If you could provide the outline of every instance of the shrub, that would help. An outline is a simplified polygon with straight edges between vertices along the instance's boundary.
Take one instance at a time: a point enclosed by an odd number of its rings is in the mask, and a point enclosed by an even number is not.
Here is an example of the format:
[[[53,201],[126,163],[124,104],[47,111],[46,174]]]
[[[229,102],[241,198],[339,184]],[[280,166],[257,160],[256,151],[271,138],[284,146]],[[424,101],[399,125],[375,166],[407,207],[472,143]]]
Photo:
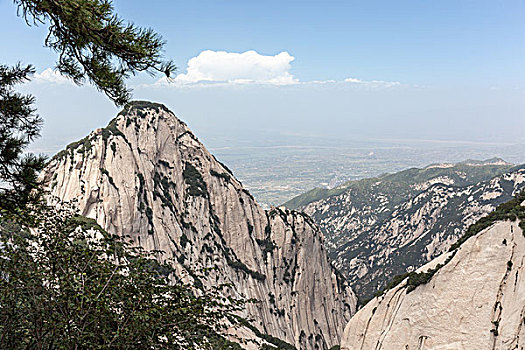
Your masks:
[[[204,181],[201,174],[198,171],[191,163],[186,162],[183,172],[183,177],[185,182],[188,186],[188,194],[192,196],[198,196],[207,197],[208,195],[206,183]]]
[[[226,173],[220,173],[212,169],[211,171],[210,169],[210,174],[215,177],[220,178],[226,181],[226,182],[230,182],[230,175]]]
[[[42,348],[51,349],[119,349],[130,348],[153,349],[241,349],[238,345],[231,343],[221,336],[225,317],[236,323],[233,314],[242,308],[242,302],[232,299],[225,301],[218,289],[196,293],[177,279],[170,261],[162,264],[153,257],[160,252],[150,253],[102,230],[96,222],[69,212],[40,208],[37,214],[22,218],[18,217],[16,222],[5,216],[0,218],[0,272],[0,349],[16,349]]]

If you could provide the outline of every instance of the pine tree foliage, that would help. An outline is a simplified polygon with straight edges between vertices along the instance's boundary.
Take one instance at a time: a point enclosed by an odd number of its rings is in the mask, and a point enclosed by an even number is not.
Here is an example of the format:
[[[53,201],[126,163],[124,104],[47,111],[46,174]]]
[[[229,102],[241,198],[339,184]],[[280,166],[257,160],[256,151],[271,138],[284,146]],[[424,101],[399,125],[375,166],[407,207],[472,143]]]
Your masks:
[[[238,345],[228,341],[220,335],[225,327],[236,321],[232,313],[243,307],[242,301],[222,296],[222,285],[212,290],[196,292],[178,281],[169,260],[162,263],[157,259],[159,252],[147,252],[119,237],[106,233],[94,220],[75,215],[71,210],[42,208],[29,220],[12,220],[5,216],[0,220],[0,349],[239,349]],[[28,227],[27,222],[35,222],[34,228]]]
[[[32,66],[20,66],[10,67],[0,64],[0,210],[7,210],[11,212],[16,208],[24,207],[28,202],[36,200],[39,195],[37,180],[38,172],[44,167],[45,157],[30,154],[23,155],[24,150],[32,140],[38,137],[42,121],[33,108],[34,97],[20,94],[14,90],[15,86],[28,80],[34,70]]]
[[[131,96],[125,84],[125,79],[138,72],[145,71],[151,73],[162,72],[169,78],[175,68],[173,61],[162,61],[162,49],[165,43],[162,38],[151,29],[140,28],[131,23],[126,23],[114,13],[112,2],[108,0],[13,0],[18,7],[18,14],[23,17],[28,25],[49,24],[49,32],[45,41],[45,45],[58,53],[57,69],[62,74],[70,78],[77,84],[83,84],[86,80],[92,83],[118,105],[123,105],[129,101]]]

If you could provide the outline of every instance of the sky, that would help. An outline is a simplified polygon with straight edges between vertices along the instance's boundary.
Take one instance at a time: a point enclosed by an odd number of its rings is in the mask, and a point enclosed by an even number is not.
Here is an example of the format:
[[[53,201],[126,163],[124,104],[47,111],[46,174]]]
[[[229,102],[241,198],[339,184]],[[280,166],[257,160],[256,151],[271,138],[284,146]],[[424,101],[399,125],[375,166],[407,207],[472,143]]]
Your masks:
[[[166,104],[202,138],[218,143],[225,135],[231,138],[272,134],[335,138],[343,140],[402,139],[491,143],[525,142],[525,0],[486,0],[314,1],[210,1],[115,0],[114,5],[120,16],[138,25],[152,28],[166,39],[165,56],[173,59],[178,67],[177,74],[172,82],[142,74],[129,81],[136,99],[147,99]],[[51,153],[105,124],[119,111],[103,94],[88,86],[78,87],[52,71],[57,55],[42,45],[48,29],[45,25],[29,27],[18,16],[12,0],[0,0],[0,62],[10,64],[20,61],[33,64],[38,71],[32,82],[20,88],[35,95],[40,113],[45,121],[42,137],[34,146],[35,150]]]

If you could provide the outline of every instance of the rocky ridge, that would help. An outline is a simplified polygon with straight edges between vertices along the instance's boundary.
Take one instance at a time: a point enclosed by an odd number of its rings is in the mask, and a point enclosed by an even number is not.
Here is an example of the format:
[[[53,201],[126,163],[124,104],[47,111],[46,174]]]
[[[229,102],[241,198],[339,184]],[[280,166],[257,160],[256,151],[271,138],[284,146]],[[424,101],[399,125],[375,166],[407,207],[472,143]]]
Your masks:
[[[242,317],[255,320],[246,336],[249,340],[240,340],[245,348],[258,348],[261,337],[272,343],[273,336],[301,349],[327,349],[338,344],[343,328],[356,309],[356,297],[345,281],[332,266],[323,245],[323,236],[316,224],[306,214],[277,208],[265,212],[231,172],[211,155],[183,122],[162,105],[145,102],[135,102],[128,105],[106,128],[96,130],[84,139],[70,145],[52,159],[43,176],[52,195],[66,201],[76,201],[82,214],[95,220],[110,233],[127,236],[146,249],[163,250],[165,256],[176,258],[178,271],[185,280],[197,286],[209,287],[224,283],[232,284],[231,295],[258,299],[259,303],[248,305]],[[258,335],[259,343],[250,341]]]
[[[383,295],[372,300],[354,315],[345,330],[341,343],[341,350],[378,349],[522,349],[525,345],[525,264],[525,239],[524,234],[517,221],[499,221],[466,240],[455,252],[447,253],[437,258],[418,270],[423,276],[425,271],[435,269],[438,264],[444,264],[426,283],[416,286],[410,285],[409,277]]]
[[[326,245],[336,267],[345,275],[361,301],[367,300],[386,285],[393,277],[416,269],[448,250],[457,239],[462,236],[470,225],[493,210],[498,205],[507,201],[525,186],[525,166],[514,166],[499,159],[493,159],[484,162],[472,161],[456,164],[436,164],[423,169],[410,169],[399,173],[381,176],[377,178],[354,181],[333,190],[314,190],[288,203],[289,208],[299,206],[319,224],[326,238]]]

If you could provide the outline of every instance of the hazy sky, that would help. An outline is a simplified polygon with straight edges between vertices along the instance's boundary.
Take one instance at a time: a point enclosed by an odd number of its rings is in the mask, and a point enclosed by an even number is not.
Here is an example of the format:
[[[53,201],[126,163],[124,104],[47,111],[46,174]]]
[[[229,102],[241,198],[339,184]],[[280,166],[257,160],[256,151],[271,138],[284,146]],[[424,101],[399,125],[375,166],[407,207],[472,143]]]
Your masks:
[[[121,16],[139,25],[151,27],[166,38],[166,56],[174,59],[179,68],[177,77],[169,85],[163,79],[140,75],[129,82],[135,90],[135,98],[143,98],[165,103],[192,127],[201,138],[262,132],[289,135],[309,135],[340,138],[425,139],[488,142],[525,142],[525,0],[487,1],[479,0],[401,1],[157,1],[117,0],[114,5]],[[78,88],[52,72],[56,55],[42,46],[47,28],[43,26],[29,28],[17,15],[12,0],[0,0],[0,62],[12,64],[20,61],[34,64],[38,72],[33,82],[23,88],[37,96],[39,110],[46,123],[42,139],[34,147],[51,152],[105,124],[114,116],[117,110],[106,97],[89,87]]]

